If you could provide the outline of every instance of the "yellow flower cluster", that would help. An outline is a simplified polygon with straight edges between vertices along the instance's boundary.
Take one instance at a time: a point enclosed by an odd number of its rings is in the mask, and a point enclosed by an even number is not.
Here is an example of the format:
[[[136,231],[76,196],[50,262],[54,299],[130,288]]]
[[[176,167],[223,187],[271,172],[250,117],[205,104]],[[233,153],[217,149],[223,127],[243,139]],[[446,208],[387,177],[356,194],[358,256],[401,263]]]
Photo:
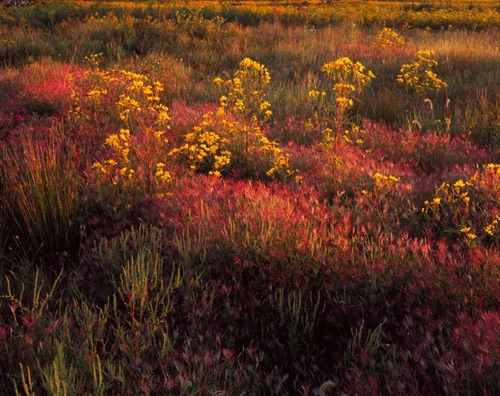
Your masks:
[[[375,76],[371,71],[365,72],[365,67],[359,62],[354,62],[347,57],[343,57],[323,65],[321,71],[325,72],[335,83],[333,90],[339,95],[344,96],[348,96],[355,91],[360,94],[365,86],[367,86]]]
[[[156,164],[156,168],[155,177],[159,180],[160,180],[166,185],[170,184],[173,181],[169,172],[165,170],[166,164],[160,162]]]
[[[269,72],[265,66],[247,57],[242,60],[239,65],[239,69],[235,72],[233,78],[225,81],[220,78],[213,79],[215,84],[230,87],[227,96],[223,95],[220,99],[220,104],[225,110],[233,113],[237,118],[255,122],[258,120],[262,121],[266,121],[271,117],[272,113],[269,102],[265,100],[266,95],[264,91],[271,80]]]
[[[131,118],[130,112],[134,118],[135,113],[140,113],[142,110],[138,101],[125,94],[121,94],[120,99],[116,104],[120,110],[120,119],[125,122],[129,122]]]
[[[83,79],[77,82],[73,74],[68,75],[67,80],[72,89],[70,96],[72,102],[72,106],[69,112],[69,118],[75,121],[90,120],[106,106],[105,102],[110,93],[108,87],[116,83],[118,79],[111,70],[100,69],[100,65],[103,60],[103,53],[86,56],[85,59],[91,68],[87,70],[83,73]],[[82,80],[86,82],[85,87],[83,85]]]
[[[452,183],[442,183],[436,191],[432,200],[426,200],[422,209],[423,214],[429,219],[441,222],[448,231],[452,230],[456,233],[462,235],[467,243],[489,237],[497,237],[499,227],[498,206],[495,210],[489,202],[498,202],[498,193],[500,189],[500,164],[489,164],[484,167],[484,172],[476,174],[467,180],[459,179]],[[475,231],[472,225],[464,225],[472,220],[486,225],[476,227]],[[481,201],[481,196],[485,197],[485,201]],[[473,192],[474,200],[470,197]],[[489,188],[493,188],[493,197],[492,192]],[[493,211],[487,211],[489,207]]]
[[[496,164],[490,163],[485,166],[485,170],[491,172],[491,173],[497,175],[500,179],[500,164]]]
[[[474,185],[475,178],[470,179],[465,181],[461,179],[458,180],[452,184],[443,182],[440,187],[436,190],[435,195],[432,201],[425,200],[424,204],[424,208],[422,208],[422,212],[426,214],[432,214],[437,220],[441,220],[441,208],[444,206],[453,208],[462,205],[468,206],[470,202],[470,198],[468,188]]]
[[[500,164],[498,164],[490,163],[485,166],[485,179],[489,179],[493,189],[496,191],[498,197],[500,197]],[[483,183],[486,183],[486,180],[484,180]]]
[[[270,159],[273,163],[273,167],[266,172],[267,176],[272,176],[277,175],[282,179],[286,179],[299,172],[298,171],[290,168],[289,161],[289,155],[283,153],[283,150],[279,146],[277,142],[271,141],[266,137],[262,136],[260,140],[260,149],[266,157]]]
[[[496,195],[496,202],[499,202],[500,198],[500,164],[489,163],[484,167],[485,171],[485,177],[481,180],[480,184],[486,184],[485,178],[491,178],[491,183],[493,188]],[[497,218],[493,219],[490,223],[483,227],[484,232],[488,235],[491,236],[498,234],[500,218],[498,215]]]
[[[212,124],[213,118],[213,113],[209,112],[204,115],[204,119],[200,125],[194,127],[192,131],[184,136],[186,143],[182,146],[171,151],[169,155],[180,155],[188,160],[191,168],[197,171],[208,172],[208,174],[218,177],[221,176],[221,171],[231,162],[231,152],[224,148],[228,144],[228,139],[222,137],[218,134],[211,131],[215,125]]]
[[[495,230],[496,230],[499,223],[500,222],[496,219],[494,219],[490,224],[486,225],[483,229],[487,235],[494,236]]]
[[[238,172],[247,173],[258,173],[258,169],[248,169],[257,165],[264,159],[272,165],[265,173],[268,177],[279,177],[284,179],[298,172],[289,168],[289,159],[276,142],[271,142],[262,134],[261,123],[267,120],[271,116],[270,103],[265,100],[266,95],[264,91],[271,80],[268,70],[261,64],[249,58],[244,58],[240,63],[240,67],[234,74],[233,78],[226,81],[220,78],[214,79],[214,83],[229,90],[219,98],[220,106],[215,113],[209,112],[204,115],[203,121],[190,132],[184,136],[185,141],[184,145],[171,151],[170,155],[179,155],[186,160],[192,169],[220,177],[224,171],[228,172],[232,169]]]
[[[161,95],[164,90],[163,84],[157,81],[151,84],[148,77],[144,75],[124,70],[119,70],[124,79],[128,83],[125,88],[126,93],[120,94],[119,100],[116,104],[120,114],[120,119],[126,123],[136,123],[140,120],[138,113],[144,112],[146,117],[156,128],[163,129],[170,129],[169,124],[170,118],[168,114],[168,107],[161,103]]]
[[[266,67],[258,62],[246,57],[239,64],[240,68],[236,72],[234,76],[243,79],[247,79],[249,74],[251,75],[250,79],[254,81],[256,77],[264,85],[268,85],[271,80],[270,75]]]
[[[389,28],[383,28],[379,33],[377,37],[377,41],[378,45],[381,49],[395,49],[404,47],[406,44],[404,38],[400,36],[397,32]]]
[[[121,178],[131,180],[135,172],[130,166],[129,151],[130,153],[130,131],[127,129],[121,129],[119,134],[111,134],[105,141],[105,145],[109,146],[115,155],[120,157],[118,161],[112,158],[104,161],[103,163],[99,162],[95,162],[91,167],[105,175],[110,175],[113,185],[117,185]],[[121,166],[118,168],[118,163]]]
[[[434,51],[428,50],[421,50],[417,52],[417,60],[410,64],[404,64],[400,70],[400,74],[397,77],[396,81],[404,85],[415,92],[420,96],[424,96],[429,94],[436,93],[449,85],[439,78],[432,70],[433,66],[438,66],[438,62],[433,58],[434,54]]]
[[[394,186],[399,182],[398,178],[392,175],[385,175],[378,172],[376,172],[372,177],[375,182],[375,190],[380,190],[390,188]]]
[[[463,234],[467,241],[472,241],[476,239],[477,237],[477,235],[475,233],[471,232],[471,227],[464,227],[459,231]]]
[[[364,138],[366,134],[366,131],[359,126],[357,125],[351,125],[353,126],[349,129],[345,129],[343,134],[342,137],[345,142],[350,144],[361,145],[364,143]]]
[[[131,135],[129,129],[121,129],[119,133],[110,135],[105,141],[105,145],[111,149],[112,157],[102,162],[96,162],[91,166],[99,173],[111,181],[114,186],[119,185],[130,193],[139,192],[149,194],[156,193],[160,195],[164,194],[167,187],[172,181],[170,173],[165,170],[166,165],[162,162],[159,162],[157,152],[153,153],[151,158],[145,159],[142,150],[149,151],[143,144],[144,140]],[[166,141],[161,135],[150,130],[145,131],[153,144],[158,144],[157,149],[161,149]],[[145,188],[141,188],[143,182],[146,184]]]
[[[163,136],[170,127],[168,109],[160,100],[164,87],[160,82],[153,82],[145,75],[124,70],[120,71],[101,69],[102,53],[87,57],[92,69],[84,72],[82,78],[74,85],[72,118],[76,116],[98,123],[100,117],[105,116],[110,118],[120,126],[119,132],[107,137],[104,144],[109,148],[109,158],[94,163],[93,167],[102,179],[118,187],[118,191],[126,192],[129,197],[154,194],[163,196],[171,182],[171,175],[166,169],[165,160],[168,156],[168,140]],[[107,114],[103,114],[103,108],[107,109]],[[70,80],[74,83],[74,75]]]
[[[325,91],[321,91],[321,92],[317,90],[310,90],[308,94],[309,96],[316,99],[317,98],[321,96],[321,97],[325,97],[326,96],[326,92]]]
[[[329,123],[333,121],[333,129],[339,133],[343,125],[348,121],[348,111],[354,107],[355,94],[359,95],[375,76],[371,71],[365,71],[365,66],[358,62],[354,62],[346,56],[322,65],[321,71],[327,74],[334,84],[332,88],[334,99],[332,104],[330,98],[328,98],[326,92],[313,89],[309,91],[308,96],[316,100],[314,113],[317,126],[330,128]],[[313,120],[309,120],[307,128],[310,129],[313,125]]]

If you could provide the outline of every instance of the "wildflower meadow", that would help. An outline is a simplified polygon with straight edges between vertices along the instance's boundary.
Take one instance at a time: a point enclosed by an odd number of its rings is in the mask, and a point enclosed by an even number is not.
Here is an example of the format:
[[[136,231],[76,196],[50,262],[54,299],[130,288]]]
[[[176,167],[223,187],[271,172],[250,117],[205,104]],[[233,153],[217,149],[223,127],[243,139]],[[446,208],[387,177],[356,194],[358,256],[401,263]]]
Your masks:
[[[354,1],[204,1],[96,2],[50,1],[0,5],[0,395],[495,395],[500,393],[500,31],[498,2],[488,0]]]

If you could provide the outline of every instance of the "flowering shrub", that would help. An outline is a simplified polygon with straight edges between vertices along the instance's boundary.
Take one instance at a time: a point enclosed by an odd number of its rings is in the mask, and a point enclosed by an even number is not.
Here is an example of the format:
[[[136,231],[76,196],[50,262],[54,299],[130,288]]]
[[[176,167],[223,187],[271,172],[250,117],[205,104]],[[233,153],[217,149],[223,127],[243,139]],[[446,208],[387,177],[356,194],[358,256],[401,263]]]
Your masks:
[[[266,96],[264,90],[270,82],[270,76],[268,70],[261,64],[246,57],[240,63],[240,68],[234,73],[234,77],[225,81],[219,77],[214,80],[215,84],[228,87],[227,95],[222,95],[219,100],[220,104],[216,112],[209,112],[204,115],[202,123],[197,126],[189,133],[184,136],[185,141],[184,145],[171,151],[171,155],[177,155],[186,160],[192,169],[219,177],[224,173],[236,172],[245,175],[260,174],[262,167],[266,167],[265,176],[272,178],[287,179],[298,172],[289,168],[289,154],[285,154],[276,142],[271,141],[263,135],[262,125],[272,114],[269,102],[265,100]]]
[[[220,100],[222,106],[226,111],[230,111],[235,115],[237,119],[255,122],[256,120],[267,121],[272,114],[270,107],[270,103],[265,100],[266,95],[265,90],[271,80],[270,74],[265,66],[249,58],[245,58],[239,63],[240,68],[234,73],[234,77],[225,81],[220,78],[215,78],[214,83],[219,85],[223,84],[229,87],[228,97],[222,96]]]
[[[117,92],[110,89],[115,87],[118,81],[112,70],[103,69],[99,66],[103,61],[103,54],[99,53],[84,57],[90,67],[79,76],[76,72],[69,74],[67,78],[72,90],[71,95],[72,105],[68,115],[69,120],[75,122],[87,121],[92,122],[107,120],[106,114],[105,110],[110,101],[116,100]]]
[[[221,171],[231,162],[231,152],[223,148],[223,145],[228,143],[228,138],[223,138],[218,134],[212,131],[214,126],[212,121],[214,116],[213,112],[209,112],[203,115],[203,120],[199,125],[194,127],[192,131],[184,136],[185,141],[184,145],[171,151],[171,154],[178,154],[188,161],[192,169],[215,176],[221,176]]]
[[[422,101],[418,102],[414,108],[412,121],[407,116],[408,128],[412,129],[415,124],[420,130],[435,129],[433,130],[441,129],[446,133],[450,131],[452,120],[451,121],[450,101],[448,98],[443,107],[443,111],[442,118],[437,116],[435,111],[433,102],[429,97],[448,87],[448,84],[442,80],[433,72],[433,68],[439,64],[434,58],[434,51],[426,50],[421,50],[417,52],[417,60],[409,65],[404,63],[396,80],[399,84],[403,84],[406,90],[416,94],[420,98],[426,98]]]
[[[326,154],[326,168],[332,184],[337,184],[339,180],[339,168],[342,162],[338,154],[338,143],[360,145],[364,143],[365,130],[351,122],[350,128],[345,129],[350,118],[349,112],[353,108],[355,99],[371,81],[376,76],[370,71],[365,71],[365,67],[359,62],[352,62],[347,56],[323,65],[321,69],[334,83],[332,90],[334,95],[327,95],[326,91],[311,90],[308,95],[315,100],[314,106],[315,110],[314,119],[309,119],[305,126],[306,130],[310,131],[320,129],[324,138],[321,144]],[[338,140],[343,129],[342,140]]]

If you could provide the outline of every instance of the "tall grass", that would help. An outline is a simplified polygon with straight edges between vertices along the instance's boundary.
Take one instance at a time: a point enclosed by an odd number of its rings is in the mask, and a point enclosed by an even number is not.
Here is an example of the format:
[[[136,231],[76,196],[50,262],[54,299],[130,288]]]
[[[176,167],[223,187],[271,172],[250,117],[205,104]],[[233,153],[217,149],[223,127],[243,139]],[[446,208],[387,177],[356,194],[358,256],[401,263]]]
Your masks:
[[[2,197],[0,200],[0,261],[4,256],[7,245],[10,233],[9,232],[9,228],[7,224],[7,209],[6,207],[7,203],[5,197],[4,191],[5,187],[5,177],[4,175],[5,169],[2,165],[0,168],[0,197]]]
[[[71,161],[67,159],[61,149],[59,144],[52,140],[44,141],[34,141],[28,137],[21,141],[20,147],[8,147],[3,143],[1,149],[2,163],[5,185],[3,194],[8,218],[7,223],[11,225],[13,237],[27,257],[46,257],[52,260],[59,255],[68,255],[73,258],[77,257],[80,244],[80,229],[79,216],[81,212],[81,203],[79,199],[79,189],[80,179]]]

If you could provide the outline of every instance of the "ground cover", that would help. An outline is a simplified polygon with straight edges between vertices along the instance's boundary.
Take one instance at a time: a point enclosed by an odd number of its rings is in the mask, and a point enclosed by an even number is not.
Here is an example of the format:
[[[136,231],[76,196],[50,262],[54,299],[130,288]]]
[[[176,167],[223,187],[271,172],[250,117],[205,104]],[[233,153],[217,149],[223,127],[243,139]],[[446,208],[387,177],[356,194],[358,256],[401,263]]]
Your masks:
[[[353,4],[216,3],[202,9],[198,3],[134,6],[119,4],[53,4],[1,10],[0,43],[0,328],[0,388],[9,394],[305,394],[468,394],[493,395],[499,392],[500,310],[500,145],[498,24],[492,2],[356,3],[354,12],[323,21],[325,9],[348,9]],[[443,21],[441,9],[459,12],[482,10],[466,23]],[[386,24],[371,7],[385,7]],[[390,9],[404,11],[408,17],[391,17]]]

